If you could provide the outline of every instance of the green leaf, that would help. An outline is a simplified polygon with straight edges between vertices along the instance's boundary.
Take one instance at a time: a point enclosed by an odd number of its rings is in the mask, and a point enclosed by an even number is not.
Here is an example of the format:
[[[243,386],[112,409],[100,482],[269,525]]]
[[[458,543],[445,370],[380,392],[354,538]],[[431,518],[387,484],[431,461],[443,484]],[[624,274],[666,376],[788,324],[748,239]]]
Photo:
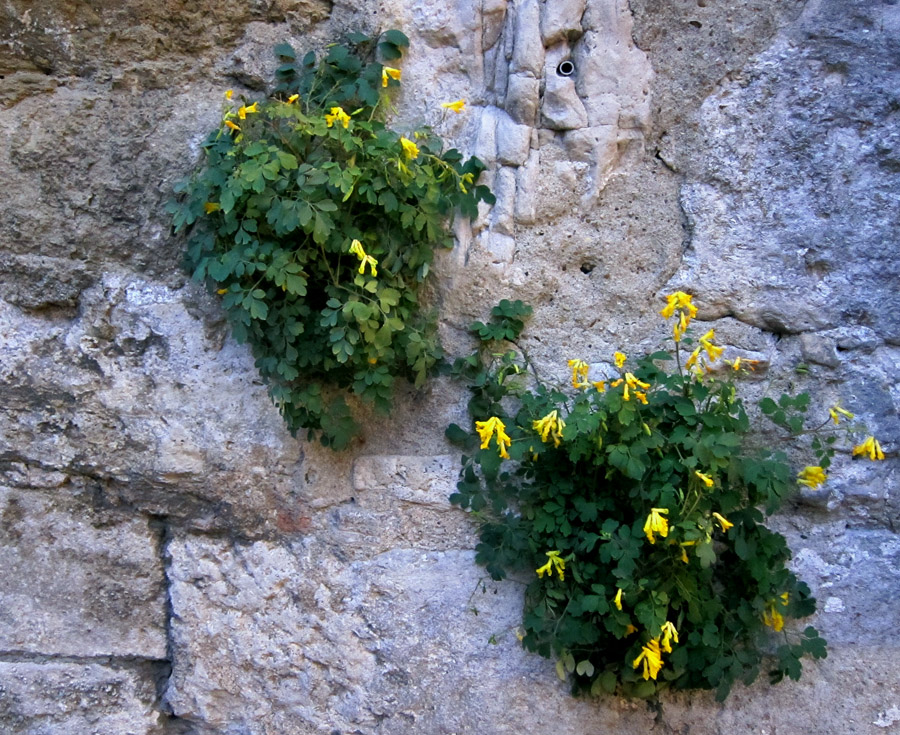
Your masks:
[[[581,660],[577,665],[575,671],[579,675],[590,677],[594,675],[594,667],[592,663],[588,660]]]
[[[409,47],[410,42],[408,37],[399,30],[392,29],[382,33],[381,40],[391,43],[399,47],[404,48]]]
[[[292,46],[287,43],[282,43],[274,46],[274,53],[276,57],[293,60],[296,58],[296,54]]]

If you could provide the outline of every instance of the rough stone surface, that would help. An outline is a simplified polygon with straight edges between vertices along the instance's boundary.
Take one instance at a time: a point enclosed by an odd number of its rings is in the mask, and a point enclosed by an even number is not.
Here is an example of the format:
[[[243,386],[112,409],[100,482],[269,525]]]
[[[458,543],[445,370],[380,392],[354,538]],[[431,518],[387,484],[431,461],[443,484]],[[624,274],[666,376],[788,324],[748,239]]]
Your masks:
[[[165,719],[155,707],[157,696],[151,672],[116,668],[94,663],[77,664],[48,662],[44,663],[16,663],[0,662],[0,728],[7,733],[19,735],[161,735],[166,732]]]
[[[4,572],[0,582],[0,652],[27,652],[41,654],[138,657],[161,660],[166,659],[166,618],[163,573],[156,535],[140,517],[115,523],[81,504],[68,503],[65,495],[58,499],[44,492],[22,492],[0,488],[0,567]],[[56,472],[55,482],[62,485],[66,476]]]
[[[900,299],[898,292],[900,5],[880,0],[485,0],[335,3],[324,0],[255,0],[240,5],[7,1],[0,14],[0,544],[0,731],[33,735],[247,735],[596,732],[701,734],[891,733],[900,727],[897,629],[900,408]],[[445,378],[400,390],[390,418],[358,406],[366,439],[339,456],[288,434],[260,384],[247,348],[233,343],[216,303],[179,272],[181,240],[171,236],[164,206],[176,181],[192,168],[204,135],[219,120],[222,90],[261,95],[276,65],[269,49],[280,40],[319,50],[346,30],[392,28],[411,36],[392,123],[404,131],[430,124],[453,145],[483,158],[499,201],[471,223],[456,221],[457,247],[438,256],[433,292],[442,340],[451,355],[472,349],[466,326],[502,298],[520,298],[536,307],[523,343],[543,375],[565,384],[569,357],[588,359],[593,377],[607,376],[612,352],[652,349],[663,335],[660,294],[679,287],[696,293],[699,327],[714,328],[728,356],[758,360],[759,369],[745,386],[749,398],[808,389],[818,421],[837,400],[865,421],[889,454],[879,466],[852,460],[842,447],[825,488],[801,492],[775,522],[791,541],[795,566],[820,600],[814,620],[832,646],[799,683],[741,688],[723,705],[707,694],[666,696],[654,708],[614,699],[572,700],[546,660],[524,654],[514,636],[521,608],[521,583],[485,584],[473,559],[477,527],[449,502],[457,460],[442,436],[448,422],[466,423],[465,392]],[[463,115],[446,114],[439,103],[464,98]],[[555,73],[564,58],[576,66],[570,78]]]

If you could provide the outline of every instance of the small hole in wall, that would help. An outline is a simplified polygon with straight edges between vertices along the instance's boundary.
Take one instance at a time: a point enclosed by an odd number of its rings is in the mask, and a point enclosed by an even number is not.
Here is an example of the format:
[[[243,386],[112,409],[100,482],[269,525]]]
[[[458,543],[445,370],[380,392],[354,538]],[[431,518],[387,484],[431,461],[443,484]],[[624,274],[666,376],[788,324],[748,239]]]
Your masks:
[[[581,272],[585,274],[590,274],[596,266],[588,262],[584,262],[580,267]]]
[[[702,23],[698,21],[694,20],[693,21],[689,21],[689,24],[698,29],[702,28]]]
[[[575,66],[573,62],[569,60],[564,60],[558,65],[557,70],[557,74],[561,76],[566,77],[571,76],[575,70]]]

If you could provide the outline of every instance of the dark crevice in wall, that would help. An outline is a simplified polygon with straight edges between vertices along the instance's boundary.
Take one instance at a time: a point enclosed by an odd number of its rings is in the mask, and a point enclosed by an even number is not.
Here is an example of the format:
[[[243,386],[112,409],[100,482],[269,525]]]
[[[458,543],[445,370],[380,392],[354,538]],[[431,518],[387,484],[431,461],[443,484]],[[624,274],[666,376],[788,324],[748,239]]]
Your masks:
[[[171,596],[170,571],[171,556],[169,552],[169,545],[173,537],[173,529],[167,516],[150,516],[149,526],[157,533],[157,549],[163,573],[162,582],[164,589],[166,649],[166,659],[154,663],[154,680],[157,696],[157,707],[161,714],[161,721],[164,735],[191,735],[194,731],[194,726],[173,713],[167,701],[166,696],[174,666],[176,648],[174,640],[173,623],[174,614]]]

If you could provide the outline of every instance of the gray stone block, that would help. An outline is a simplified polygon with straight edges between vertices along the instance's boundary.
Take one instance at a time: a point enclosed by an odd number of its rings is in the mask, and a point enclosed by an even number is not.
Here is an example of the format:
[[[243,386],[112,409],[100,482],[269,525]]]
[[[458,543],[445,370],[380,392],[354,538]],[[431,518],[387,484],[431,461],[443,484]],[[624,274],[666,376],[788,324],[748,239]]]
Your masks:
[[[76,656],[125,656],[159,660],[166,657],[164,581],[157,536],[141,518],[114,523],[93,517],[88,509],[66,501],[60,490],[54,495],[0,488],[0,629],[0,651]]]
[[[94,663],[16,663],[0,662],[0,731],[9,735],[161,735],[165,716],[158,710],[156,691],[151,671],[113,667]]]

